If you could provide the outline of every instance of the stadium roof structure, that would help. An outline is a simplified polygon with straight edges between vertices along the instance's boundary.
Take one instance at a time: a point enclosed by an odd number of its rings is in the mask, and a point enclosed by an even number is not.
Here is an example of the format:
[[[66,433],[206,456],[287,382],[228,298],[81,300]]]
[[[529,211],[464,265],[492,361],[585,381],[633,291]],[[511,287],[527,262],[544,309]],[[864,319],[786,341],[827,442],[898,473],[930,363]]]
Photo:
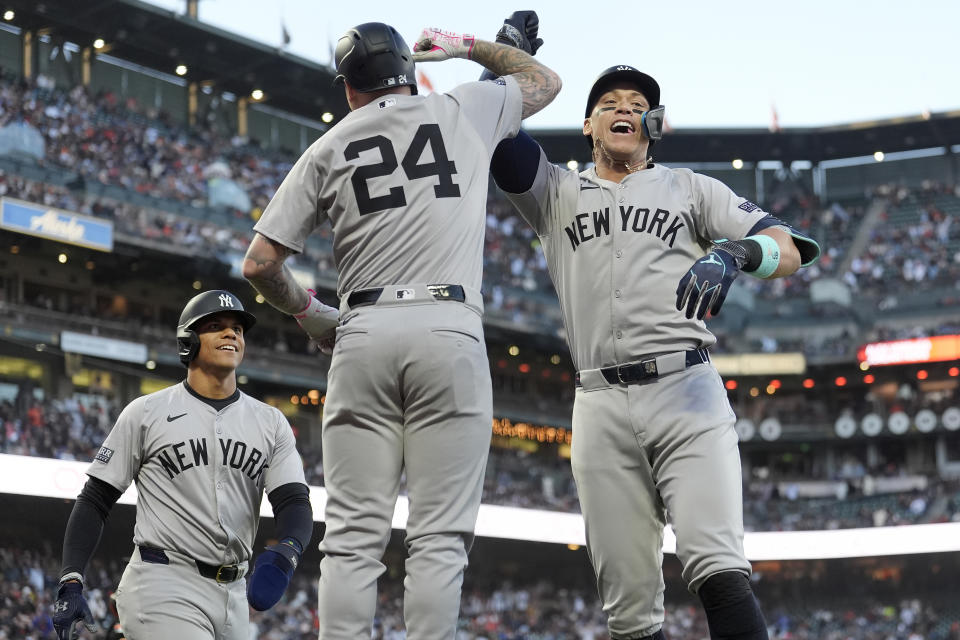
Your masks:
[[[106,41],[110,55],[162,72],[172,73],[179,63],[188,66],[187,80],[212,83],[217,89],[244,96],[259,88],[267,95],[264,104],[298,116],[315,119],[324,111],[330,111],[338,121],[349,111],[341,88],[332,86],[334,71],[324,65],[193,19],[185,14],[154,6],[140,0],[6,0],[3,6],[17,10],[17,26],[86,46],[98,37]],[[729,162],[737,157],[745,162],[806,160],[812,162],[868,156],[880,150],[885,153],[942,147],[948,150],[960,143],[960,110],[843,125],[770,131],[766,129],[682,129],[669,132],[657,146],[655,156],[659,162]],[[589,150],[574,119],[570,128],[531,131],[554,162],[590,160]]]
[[[110,55],[172,75],[178,64],[187,65],[187,81],[211,82],[220,90],[248,97],[253,89],[263,90],[270,106],[301,116],[318,119],[323,111],[330,111],[339,119],[349,111],[342,88],[333,86],[334,73],[326,66],[202,22],[183,14],[136,0],[107,0],[79,2],[75,0],[6,0],[4,7],[16,10],[16,26],[88,46],[98,37],[107,43]]]

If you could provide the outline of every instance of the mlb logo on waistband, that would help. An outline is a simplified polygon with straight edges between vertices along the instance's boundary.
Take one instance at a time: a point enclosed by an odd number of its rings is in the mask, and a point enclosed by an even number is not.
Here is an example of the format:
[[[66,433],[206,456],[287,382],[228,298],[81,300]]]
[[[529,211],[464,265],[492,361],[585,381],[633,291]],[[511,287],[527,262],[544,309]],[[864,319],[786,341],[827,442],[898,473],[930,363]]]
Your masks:
[[[108,463],[112,456],[114,452],[112,449],[102,446],[99,450],[95,457],[96,461],[104,463]]]
[[[415,289],[400,289],[396,291],[396,299],[401,300],[408,299],[412,299],[416,297]]]

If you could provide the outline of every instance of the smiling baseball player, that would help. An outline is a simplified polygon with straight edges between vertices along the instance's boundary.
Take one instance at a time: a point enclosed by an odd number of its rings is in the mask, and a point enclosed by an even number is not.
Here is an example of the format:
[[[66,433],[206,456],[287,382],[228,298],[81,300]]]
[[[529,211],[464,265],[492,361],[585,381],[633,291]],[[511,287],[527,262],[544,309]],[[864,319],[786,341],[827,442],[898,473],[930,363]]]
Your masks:
[[[648,151],[661,136],[664,112],[657,81],[629,65],[622,65],[602,71],[589,92],[582,126],[596,165],[578,174],[551,164],[537,144],[523,132],[498,146],[491,165],[494,178],[539,236],[562,307],[570,351],[578,373],[573,417],[572,466],[585,520],[588,549],[613,640],[663,639],[662,539],[665,521],[673,525],[685,582],[704,604],[712,639],[766,640],[766,624],[749,584],[750,565],[744,556],[740,462],[734,416],[721,380],[707,353],[716,340],[702,321],[708,312],[718,314],[731,284],[741,271],[757,278],[785,277],[819,257],[817,244],[710,177],[654,164]]]
[[[188,370],[185,382],[135,399],[124,409],[87,472],[89,478],[75,504],[65,531],[62,571],[53,618],[59,640],[73,639],[81,622],[92,631],[95,623],[82,594],[84,570],[97,544],[109,511],[132,481],[137,483],[138,496],[133,553],[115,594],[121,623],[127,640],[175,639],[180,640],[248,640],[248,604],[264,611],[280,600],[312,532],[313,518],[304,473],[291,428],[281,412],[237,390],[236,370],[243,358],[246,333],[256,321],[231,292],[216,290],[198,294],[184,306],[177,329],[179,357]],[[264,490],[273,506],[278,541],[258,556],[245,596],[244,586]]]

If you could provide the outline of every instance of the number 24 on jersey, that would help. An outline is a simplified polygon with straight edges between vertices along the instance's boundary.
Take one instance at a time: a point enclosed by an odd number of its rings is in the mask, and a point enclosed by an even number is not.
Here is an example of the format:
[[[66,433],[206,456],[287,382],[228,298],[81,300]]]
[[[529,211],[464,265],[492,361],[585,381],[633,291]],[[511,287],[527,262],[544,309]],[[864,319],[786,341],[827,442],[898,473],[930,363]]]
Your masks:
[[[351,178],[360,215],[365,215],[388,209],[401,207],[407,204],[403,186],[392,186],[385,195],[371,196],[368,183],[371,178],[391,175],[398,167],[397,157],[392,141],[382,134],[350,142],[344,149],[345,159],[349,161],[358,159],[361,152],[378,149],[382,162],[357,166]],[[408,180],[412,180],[436,176],[438,181],[433,190],[437,198],[460,197],[460,187],[453,182],[453,176],[457,173],[455,163],[448,159],[439,124],[422,124],[417,130],[407,151],[400,163]],[[418,163],[428,143],[434,158],[432,162]]]

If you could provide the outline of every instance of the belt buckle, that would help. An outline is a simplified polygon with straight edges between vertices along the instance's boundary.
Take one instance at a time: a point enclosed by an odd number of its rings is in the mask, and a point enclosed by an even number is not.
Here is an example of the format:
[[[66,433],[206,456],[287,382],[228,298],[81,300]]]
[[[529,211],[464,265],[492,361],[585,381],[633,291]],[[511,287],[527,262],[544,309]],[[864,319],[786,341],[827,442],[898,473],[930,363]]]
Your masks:
[[[427,285],[427,289],[430,294],[436,299],[450,298],[451,294],[449,285]]]
[[[641,361],[640,365],[642,373],[645,378],[652,378],[659,377],[656,358],[650,358]]]
[[[228,565],[222,565],[218,567],[215,577],[216,583],[225,583],[234,581],[236,578],[236,566],[234,565],[226,566]],[[230,579],[221,579],[221,573],[226,569],[234,569],[234,577]]]

